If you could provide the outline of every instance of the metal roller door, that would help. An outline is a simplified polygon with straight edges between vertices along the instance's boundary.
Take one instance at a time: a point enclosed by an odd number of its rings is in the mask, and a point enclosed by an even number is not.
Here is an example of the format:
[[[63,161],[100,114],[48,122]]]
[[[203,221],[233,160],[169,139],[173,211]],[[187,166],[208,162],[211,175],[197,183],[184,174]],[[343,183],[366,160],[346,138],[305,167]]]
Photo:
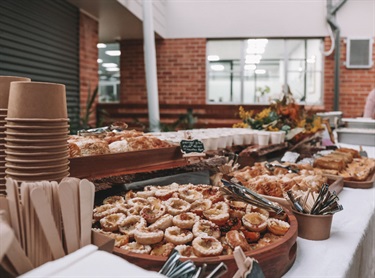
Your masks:
[[[30,78],[34,81],[60,83],[66,85],[68,112],[70,120],[71,130],[78,130],[79,121],[79,10],[74,6],[64,0],[0,0],[0,75],[24,76]]]

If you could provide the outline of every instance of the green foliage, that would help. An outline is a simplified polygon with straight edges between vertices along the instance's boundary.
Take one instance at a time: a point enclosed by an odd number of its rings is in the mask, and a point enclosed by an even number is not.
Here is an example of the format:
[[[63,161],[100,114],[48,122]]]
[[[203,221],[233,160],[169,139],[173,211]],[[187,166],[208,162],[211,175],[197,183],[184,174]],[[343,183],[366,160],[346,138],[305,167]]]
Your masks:
[[[88,94],[85,109],[84,107],[84,112],[83,117],[80,118],[80,128],[83,129],[87,129],[92,128],[89,124],[89,122],[91,114],[95,112],[95,108],[93,106],[95,102],[95,100],[98,94],[98,86],[95,88],[93,92],[91,92],[91,87],[89,83],[88,88]]]

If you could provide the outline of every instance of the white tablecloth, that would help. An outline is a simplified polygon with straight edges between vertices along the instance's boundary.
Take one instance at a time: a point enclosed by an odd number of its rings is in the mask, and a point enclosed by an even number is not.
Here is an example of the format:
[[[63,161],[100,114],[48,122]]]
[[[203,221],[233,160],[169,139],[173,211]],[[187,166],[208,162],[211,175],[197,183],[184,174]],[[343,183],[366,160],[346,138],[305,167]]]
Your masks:
[[[294,265],[283,277],[339,277],[360,278],[375,277],[375,187],[371,189],[358,189],[346,188],[339,194],[340,202],[343,206],[344,210],[334,215],[333,220],[330,239],[322,241],[311,241],[297,237],[297,256]],[[375,147],[364,147],[369,157],[375,158]],[[358,149],[357,145],[339,144],[343,147],[349,147]]]

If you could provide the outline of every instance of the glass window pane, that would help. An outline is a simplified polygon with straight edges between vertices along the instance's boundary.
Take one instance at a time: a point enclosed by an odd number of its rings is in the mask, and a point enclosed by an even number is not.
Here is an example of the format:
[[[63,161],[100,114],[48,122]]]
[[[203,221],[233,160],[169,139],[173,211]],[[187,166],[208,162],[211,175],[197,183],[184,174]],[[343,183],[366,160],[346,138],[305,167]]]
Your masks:
[[[99,71],[98,69],[99,79],[99,102],[119,102],[119,96],[117,87],[119,86],[120,82],[120,56],[112,52],[115,51],[119,51],[120,47],[119,43],[102,44],[106,47],[98,48],[99,55],[98,56]],[[112,51],[111,55],[108,54],[108,51]]]

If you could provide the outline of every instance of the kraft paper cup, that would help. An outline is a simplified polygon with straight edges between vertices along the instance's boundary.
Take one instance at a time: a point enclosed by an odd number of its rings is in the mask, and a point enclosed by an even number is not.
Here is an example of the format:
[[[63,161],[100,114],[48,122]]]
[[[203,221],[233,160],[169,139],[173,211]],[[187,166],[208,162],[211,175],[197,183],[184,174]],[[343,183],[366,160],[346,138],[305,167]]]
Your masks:
[[[67,118],[67,107],[65,85],[53,83],[33,82],[12,82],[10,86],[9,96],[8,115],[9,118],[31,118],[52,119]]]
[[[33,140],[37,139],[40,140],[57,139],[61,137],[64,137],[68,135],[68,131],[66,131],[55,133],[49,133],[51,132],[45,133],[31,133],[33,132],[23,133],[13,132],[5,131],[6,137],[6,138],[13,139],[29,139]]]
[[[59,152],[63,151],[68,150],[68,145],[64,142],[63,144],[57,145],[51,145],[31,146],[22,146],[5,144],[6,151],[7,150],[17,152],[21,152],[25,153],[30,152],[30,153],[37,152],[45,152],[43,151],[50,152]]]
[[[69,125],[57,126],[26,126],[20,125],[22,126],[12,125],[6,124],[4,128],[6,128],[6,130],[10,132],[33,133],[55,133],[62,132],[64,131],[69,132]]]
[[[6,137],[5,140],[7,145],[24,146],[59,146],[65,143],[67,145],[68,136],[64,136],[60,138],[48,139],[13,139]]]
[[[7,76],[0,76],[0,114],[3,114],[3,109],[7,109],[8,108],[9,94],[10,90],[11,82],[18,81],[31,81],[31,79],[23,77]]]
[[[51,162],[46,162],[40,161],[42,162],[30,161],[22,161],[18,160],[20,162],[15,162],[17,160],[10,159],[12,161],[6,160],[6,163],[3,165],[12,165],[12,169],[28,168],[33,167],[38,167],[43,168],[51,166],[57,167],[56,168],[61,166],[62,165],[68,165],[66,164],[70,161],[68,159],[64,159],[58,160]],[[67,166],[66,166],[64,167],[69,167]]]
[[[47,156],[51,156],[51,158],[62,155],[64,155],[64,156],[69,154],[69,150],[66,148],[62,151],[42,151],[37,149],[36,151],[32,152],[33,151],[25,152],[18,152],[13,150],[7,149],[9,150],[5,150],[5,154],[9,157],[14,156],[18,157],[22,157],[26,158],[35,156],[44,158]]]
[[[69,157],[68,155],[64,155],[57,157],[45,159],[43,157],[39,157],[35,156],[36,157],[31,157],[27,159],[11,158],[7,155],[5,158],[6,161],[9,162],[16,164],[16,163],[20,164],[29,163],[37,163],[35,164],[42,163],[49,163],[53,164],[62,162],[63,161],[67,162]]]
[[[64,163],[59,163],[58,165],[52,164],[54,165],[48,164],[47,164],[43,166],[35,166],[31,164],[30,166],[21,166],[15,165],[9,162],[8,161],[4,167],[6,167],[11,169],[20,170],[29,170],[48,169],[52,169],[47,171],[56,171],[63,170],[69,168],[69,161],[68,161]],[[52,170],[55,169],[57,170]]]
[[[69,151],[51,153],[45,152],[39,153],[41,152],[29,153],[17,153],[5,151],[7,159],[17,160],[26,162],[30,160],[35,160],[39,161],[42,160],[59,159],[64,159],[69,155]]]
[[[60,181],[65,177],[69,176],[69,172],[67,171],[60,174],[51,174],[36,176],[27,175],[23,176],[18,176],[14,175],[6,174],[6,177],[10,177],[19,182],[26,181],[40,181],[44,180],[51,181]]]
[[[303,214],[292,210],[298,222],[298,236],[305,239],[312,240],[324,240],[329,238],[330,236],[331,227],[332,223],[333,215],[315,215]]]
[[[57,166],[53,168],[37,167],[38,166],[32,167],[25,167],[21,168],[21,167],[16,168],[8,166],[7,165],[6,171],[14,173],[11,175],[18,175],[20,174],[25,175],[27,174],[33,176],[38,175],[41,173],[53,174],[60,173],[64,173],[70,170],[69,166]]]

